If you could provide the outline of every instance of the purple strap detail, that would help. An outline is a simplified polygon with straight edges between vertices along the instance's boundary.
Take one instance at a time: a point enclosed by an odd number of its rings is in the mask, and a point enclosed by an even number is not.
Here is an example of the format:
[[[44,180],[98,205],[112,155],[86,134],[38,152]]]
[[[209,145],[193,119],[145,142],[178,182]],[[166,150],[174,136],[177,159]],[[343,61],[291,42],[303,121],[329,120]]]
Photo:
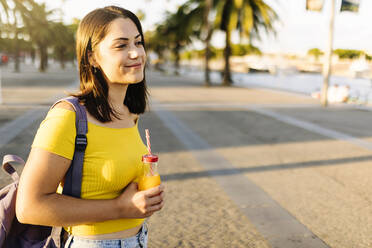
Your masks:
[[[19,180],[19,176],[17,172],[13,166],[14,165],[16,164],[23,165],[25,164],[24,160],[18,156],[8,154],[3,157],[3,162],[2,166],[3,170],[11,176],[14,181],[18,181]]]
[[[76,113],[76,133],[74,154],[72,162],[66,174],[65,179],[63,190],[62,194],[69,195],[75,197],[80,198],[81,193],[82,173],[85,151],[87,144],[86,134],[87,132],[87,119],[85,107],[81,105],[76,97],[69,97],[62,99],[55,103],[52,108],[58,103],[62,101],[65,101],[71,104],[74,109]],[[53,227],[52,229],[50,238],[52,239],[55,244],[60,244],[63,231],[62,227]]]
[[[66,174],[64,186],[63,190],[63,194],[68,195],[75,197],[80,198],[81,193],[82,171],[85,151],[87,144],[86,134],[87,132],[87,119],[85,107],[81,105],[76,97],[67,97],[56,102],[53,106],[62,101],[66,101],[72,105],[76,113],[76,128],[75,149],[73,158],[72,163]]]

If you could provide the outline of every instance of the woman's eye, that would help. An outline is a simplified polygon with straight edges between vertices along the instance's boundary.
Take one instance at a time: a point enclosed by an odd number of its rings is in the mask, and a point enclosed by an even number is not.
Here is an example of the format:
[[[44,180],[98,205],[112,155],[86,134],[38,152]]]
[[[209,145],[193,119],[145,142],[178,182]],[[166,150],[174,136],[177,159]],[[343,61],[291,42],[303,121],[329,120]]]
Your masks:
[[[122,44],[118,46],[116,47],[118,48],[124,48],[128,45],[126,44]]]
[[[137,43],[136,41],[136,45],[139,45],[137,46],[142,45],[145,44],[141,41],[138,41]]]

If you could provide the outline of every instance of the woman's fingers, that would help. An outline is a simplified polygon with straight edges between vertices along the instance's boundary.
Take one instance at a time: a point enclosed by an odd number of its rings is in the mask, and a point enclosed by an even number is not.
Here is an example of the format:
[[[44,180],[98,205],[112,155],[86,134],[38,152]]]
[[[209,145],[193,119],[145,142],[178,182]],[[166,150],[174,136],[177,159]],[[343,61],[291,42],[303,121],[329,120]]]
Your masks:
[[[161,210],[164,205],[164,201],[161,201],[159,204],[153,205],[148,208],[148,212],[150,213],[154,213],[153,212]]]
[[[163,207],[164,203],[164,195],[165,197],[164,189],[164,185],[160,185],[156,187],[143,191],[137,191],[137,184],[133,183],[128,185],[126,189],[124,190],[122,199],[125,199],[124,195],[128,196],[132,200],[128,201],[121,201],[122,206],[125,206],[126,212],[131,212],[129,216],[137,218],[142,218],[151,216],[155,212],[159,210]]]
[[[163,197],[161,193],[160,195],[155,196],[148,199],[147,204],[148,202],[148,206],[151,206],[156,205],[162,202],[163,201]]]
[[[146,197],[150,198],[154,196],[156,196],[160,194],[164,191],[164,185],[161,184],[161,185],[149,189],[142,192],[144,193]]]

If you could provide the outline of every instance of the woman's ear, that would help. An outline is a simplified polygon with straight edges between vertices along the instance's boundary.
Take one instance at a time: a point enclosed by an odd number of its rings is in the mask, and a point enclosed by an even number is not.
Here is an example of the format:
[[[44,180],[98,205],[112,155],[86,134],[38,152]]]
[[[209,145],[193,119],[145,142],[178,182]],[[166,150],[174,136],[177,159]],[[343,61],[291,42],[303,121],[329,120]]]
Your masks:
[[[92,65],[94,67],[98,67],[98,63],[97,63],[93,52],[92,51],[88,51],[88,58],[90,65]]]

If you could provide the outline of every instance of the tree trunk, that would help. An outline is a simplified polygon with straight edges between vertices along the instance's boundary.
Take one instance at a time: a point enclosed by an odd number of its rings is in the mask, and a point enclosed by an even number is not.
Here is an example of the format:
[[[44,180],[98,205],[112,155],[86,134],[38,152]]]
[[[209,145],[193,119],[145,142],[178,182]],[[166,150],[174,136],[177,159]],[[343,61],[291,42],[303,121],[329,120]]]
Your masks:
[[[65,68],[65,61],[63,60],[60,61],[60,66],[63,71]]]
[[[49,58],[47,50],[47,48],[45,48],[45,57],[44,64],[45,62],[44,66],[46,70],[48,67],[48,62]]]
[[[212,31],[211,26],[209,20],[209,13],[211,9],[212,5],[212,0],[206,0],[205,4],[206,4],[205,8],[204,19],[206,33],[207,35],[205,41],[206,46],[205,47],[205,86],[208,87],[211,85],[210,78],[210,74],[209,61],[211,56],[210,47],[210,42],[212,34]]]
[[[19,71],[20,73],[20,57],[19,59],[20,51],[20,42],[18,38],[19,31],[17,27],[14,28],[16,28],[15,39],[14,37],[15,46],[14,57],[15,61],[14,66],[14,71],[18,73]]]
[[[175,75],[179,75],[180,61],[180,51],[181,47],[179,43],[177,43],[175,49],[174,48],[175,58]]]
[[[61,69],[63,69],[64,71],[65,67],[65,48],[60,48],[59,51],[59,58]]]
[[[40,58],[40,62],[39,71],[41,72],[45,72],[47,67],[47,48],[43,45],[39,45]]]
[[[211,86],[210,78],[210,74],[209,61],[211,56],[210,51],[210,41],[206,41],[205,56],[205,86],[207,87]]]
[[[16,33],[15,43],[14,60],[15,60],[14,67],[14,72],[20,72],[20,58],[19,58],[20,56],[19,41],[17,37],[17,35]]]
[[[35,49],[32,48],[30,53],[32,62],[33,65],[35,62],[36,53]]]
[[[229,29],[227,27],[226,34],[226,43],[224,53],[225,65],[223,77],[223,81],[222,85],[226,86],[230,86],[232,84],[229,59],[230,59],[231,49],[231,33]]]

